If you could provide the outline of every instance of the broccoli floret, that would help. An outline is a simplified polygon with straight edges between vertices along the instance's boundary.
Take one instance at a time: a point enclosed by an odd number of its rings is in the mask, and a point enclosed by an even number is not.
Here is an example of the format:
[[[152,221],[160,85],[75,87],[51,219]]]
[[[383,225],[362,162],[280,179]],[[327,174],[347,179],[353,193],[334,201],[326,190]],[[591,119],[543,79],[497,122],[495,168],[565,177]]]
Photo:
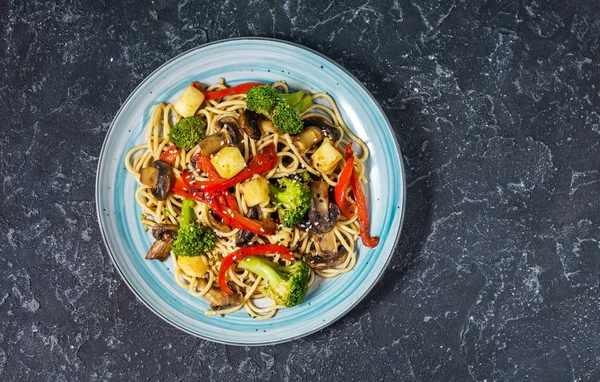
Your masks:
[[[303,130],[303,123],[298,113],[291,108],[287,103],[281,102],[274,107],[272,114],[272,121],[274,126],[278,131],[282,133],[286,133],[291,135],[295,135],[299,133]]]
[[[216,238],[216,234],[208,227],[197,224],[194,209],[195,202],[190,199],[184,199],[182,205],[182,209],[180,217],[180,227],[176,238],[171,247],[174,254],[178,256],[199,256],[214,249]]]
[[[303,130],[303,124],[299,115],[310,109],[313,105],[311,97],[303,90],[290,94],[280,94],[270,86],[265,85],[252,88],[247,94],[246,103],[247,109],[263,115],[272,119],[275,128],[282,133],[287,133],[293,135],[297,134]]]
[[[205,138],[206,130],[206,123],[200,116],[190,116],[182,119],[171,128],[169,135],[169,140],[177,146],[186,150],[190,150]]]
[[[271,197],[271,201],[276,205],[280,220],[283,225],[290,228],[299,224],[301,220],[308,210],[311,202],[310,189],[307,183],[287,178],[280,178],[278,182],[279,187],[270,184]]]
[[[261,291],[267,296],[274,300],[276,304],[285,305],[289,307],[297,305],[302,302],[307,292],[310,274],[309,267],[304,261],[300,260],[288,266],[279,265],[268,259],[263,257],[254,256],[245,259],[238,263],[238,267],[248,270],[258,275],[267,281],[268,285]]]
[[[246,101],[246,108],[251,111],[261,114],[271,119],[271,112],[279,98],[279,94],[275,89],[268,85],[264,85],[252,88],[248,91]]]

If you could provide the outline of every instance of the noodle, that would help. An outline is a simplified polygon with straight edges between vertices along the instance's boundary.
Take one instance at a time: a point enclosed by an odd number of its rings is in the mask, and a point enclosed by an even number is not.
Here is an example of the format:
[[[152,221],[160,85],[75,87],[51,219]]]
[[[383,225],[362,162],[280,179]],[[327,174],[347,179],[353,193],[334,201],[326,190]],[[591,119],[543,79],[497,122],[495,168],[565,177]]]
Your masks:
[[[263,175],[267,179],[284,177],[305,172],[320,176],[331,186],[335,186],[339,175],[345,164],[345,160],[341,160],[331,175],[324,175],[311,165],[308,159],[317,147],[313,147],[302,156],[288,134],[270,133],[263,134],[259,140],[250,139],[245,133],[242,154],[247,161],[260,149],[272,143],[277,147],[277,164],[274,169]],[[146,142],[131,149],[125,157],[126,169],[139,180],[141,168],[148,166],[164,152],[171,144],[168,139],[170,129],[181,118],[171,104],[160,103],[153,108],[149,125],[146,131]],[[212,258],[207,279],[187,275],[175,262],[174,277],[177,284],[186,289],[194,296],[203,296],[213,287],[218,287],[217,280],[222,259],[236,249],[235,236],[240,229],[220,230],[209,220],[209,205],[197,202],[195,209],[200,223],[213,229],[217,235],[216,245],[212,251],[204,255],[207,261]],[[369,152],[365,143],[353,134],[344,122],[338,107],[332,97],[325,93],[312,94],[312,99],[325,102],[315,103],[310,111],[301,115],[302,119],[318,116],[327,118],[341,132],[341,139],[336,142],[336,147],[342,154],[348,141],[355,142],[360,148],[354,164],[359,179],[366,184],[364,161],[368,158]],[[264,283],[261,278],[248,271],[231,266],[227,272],[229,279],[244,291],[243,304],[232,308],[215,311],[209,310],[205,314],[229,314],[244,307],[250,316],[257,319],[269,319],[284,305],[258,306],[255,301],[265,296],[261,293]],[[140,183],[134,197],[143,210],[142,224],[150,228],[159,223],[178,224],[178,217],[181,212],[181,197],[170,193],[165,201],[160,201],[155,198],[148,187]],[[346,220],[342,215],[333,230],[337,246],[343,246],[348,253],[344,261],[334,268],[319,270],[311,269],[309,285],[313,283],[317,275],[327,279],[352,270],[356,263],[355,243],[360,235],[360,227],[356,216]],[[245,94],[234,94],[223,100],[208,100],[196,114],[203,117],[207,123],[206,136],[217,132],[217,121],[224,116],[238,117],[246,109]],[[315,241],[309,233],[295,227],[290,229],[281,227],[291,236],[289,249],[302,256],[315,250]],[[187,152],[181,149],[173,164],[173,170],[178,177],[185,170],[191,171],[198,180],[206,180],[192,164],[192,157],[200,150],[198,146]],[[237,183],[233,194],[243,215],[247,214],[248,207]],[[273,213],[277,210],[268,203],[259,204],[263,217]],[[290,91],[284,81],[278,81],[271,86],[286,93]],[[208,88],[208,92],[227,88],[223,79]],[[269,243],[269,238],[257,236],[251,243]],[[274,255],[273,260],[278,261],[280,255]]]

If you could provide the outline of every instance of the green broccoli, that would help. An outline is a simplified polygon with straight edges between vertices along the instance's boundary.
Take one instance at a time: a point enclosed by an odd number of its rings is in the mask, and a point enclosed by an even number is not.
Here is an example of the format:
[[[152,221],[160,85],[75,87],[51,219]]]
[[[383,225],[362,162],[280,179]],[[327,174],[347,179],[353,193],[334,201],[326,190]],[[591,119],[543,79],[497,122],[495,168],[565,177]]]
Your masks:
[[[271,119],[271,112],[279,99],[279,94],[275,89],[268,85],[262,85],[250,89],[247,94],[246,103],[246,108],[251,111],[261,114]]]
[[[280,94],[270,86],[264,85],[252,88],[247,94],[246,103],[247,109],[261,114],[271,119],[276,129],[282,133],[286,133],[294,135],[300,133],[303,129],[303,124],[299,115],[310,109],[313,105],[311,97],[303,90],[290,94]]]
[[[206,123],[200,116],[190,116],[182,119],[171,128],[169,135],[169,140],[177,146],[186,150],[190,150],[205,138],[206,130]]]
[[[307,183],[287,178],[279,178],[278,183],[279,187],[270,184],[271,197],[271,201],[276,205],[280,220],[283,225],[290,228],[299,224],[301,220],[309,209],[311,202],[310,189]]]
[[[182,206],[180,218],[180,227],[176,238],[171,247],[174,254],[178,256],[199,256],[213,249],[215,245],[216,235],[210,228],[197,224],[194,209],[195,202],[190,199],[184,199]]]
[[[313,105],[312,100],[309,94],[302,90],[290,94],[284,93],[279,94],[279,98],[290,106],[295,111],[299,114],[301,114],[309,110]]]
[[[264,279],[269,284],[261,291],[267,296],[274,300],[276,304],[285,305],[289,307],[297,305],[303,301],[308,289],[308,283],[310,276],[309,267],[303,260],[298,260],[294,263],[288,266],[283,266],[275,263],[265,257],[253,256],[240,261],[237,266],[242,269],[246,269],[256,274]]]

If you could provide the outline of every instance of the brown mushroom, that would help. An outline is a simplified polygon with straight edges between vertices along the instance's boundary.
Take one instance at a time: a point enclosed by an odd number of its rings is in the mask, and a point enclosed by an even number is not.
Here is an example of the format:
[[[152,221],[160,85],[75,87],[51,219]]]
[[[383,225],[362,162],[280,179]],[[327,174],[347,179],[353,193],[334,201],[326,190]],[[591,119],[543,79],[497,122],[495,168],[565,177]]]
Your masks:
[[[330,231],[335,227],[340,215],[339,207],[333,203],[329,203],[329,185],[324,181],[316,181],[311,184],[311,206],[308,214],[311,230],[316,233],[325,233]]]
[[[213,154],[217,152],[228,144],[228,138],[226,132],[218,132],[205,137],[199,144],[200,151],[205,155]]]
[[[334,267],[341,263],[346,259],[347,253],[346,249],[342,246],[337,247],[335,235],[333,230],[339,218],[340,214],[339,208],[333,203],[329,203],[329,185],[324,181],[316,181],[311,184],[311,206],[308,214],[309,220],[309,224],[315,244],[316,253],[310,253],[305,256],[307,264],[313,268],[318,269],[325,269]]]
[[[326,118],[316,116],[307,118],[303,121],[305,129],[295,137],[294,144],[301,154],[303,154],[316,144],[322,141],[324,137],[328,137],[333,140],[336,141],[340,139],[341,135],[338,129],[333,126]]]
[[[240,115],[239,120],[239,124],[242,130],[252,139],[257,140],[261,138],[261,132],[259,126],[259,115],[256,113],[248,110],[244,110]]]
[[[176,237],[179,229],[179,225],[169,224],[156,224],[152,229],[152,233],[153,237],[157,240],[161,240],[165,238],[165,236],[167,236]]]
[[[172,178],[172,166],[165,162],[160,160],[155,160],[152,165],[141,169],[140,172],[140,182],[145,185],[151,188],[151,193],[159,200],[166,200],[171,186]]]
[[[149,260],[155,259],[161,261],[163,261],[167,259],[170,253],[172,243],[177,235],[179,227],[177,225],[167,224],[156,224],[152,230],[152,234],[156,241],[152,245],[145,258]]]
[[[249,231],[244,230],[240,230],[236,235],[235,244],[237,247],[241,247],[245,245],[255,237],[256,237],[256,234]],[[247,211],[246,217],[251,219],[258,220],[262,220],[262,214],[260,208],[257,206],[253,206]]]
[[[219,289],[212,286],[207,293],[203,296],[210,304],[212,310],[217,311],[234,307],[241,305],[243,302],[243,295],[238,291],[237,287],[234,283],[230,281],[228,285],[235,293],[232,295],[228,295],[223,292]],[[205,287],[208,281],[205,279],[199,279],[198,287],[201,289]]]
[[[217,125],[223,130],[221,131],[226,131],[229,138],[229,146],[235,146],[243,152],[244,144],[243,146],[244,135],[240,128],[238,121],[234,118],[230,116],[226,116],[221,118],[217,121]]]
[[[316,269],[326,269],[335,267],[346,260],[348,253],[345,247],[336,245],[335,235],[333,231],[321,234],[312,234],[315,241],[316,252],[311,252],[305,255],[305,260],[310,267]]]
[[[237,120],[230,116],[224,116],[216,122],[220,130],[217,132],[206,137],[199,143],[200,151],[205,155],[210,155],[215,153],[225,146],[234,146],[243,151],[243,132],[241,131]]]

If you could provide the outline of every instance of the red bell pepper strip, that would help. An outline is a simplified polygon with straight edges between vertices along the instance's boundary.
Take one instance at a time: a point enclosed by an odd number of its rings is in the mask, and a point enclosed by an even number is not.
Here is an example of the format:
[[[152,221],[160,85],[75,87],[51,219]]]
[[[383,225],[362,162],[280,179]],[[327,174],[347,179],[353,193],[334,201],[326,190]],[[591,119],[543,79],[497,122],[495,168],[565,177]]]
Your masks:
[[[236,211],[239,211],[239,207],[236,199],[229,191],[225,190],[221,191],[221,192],[225,198],[226,204],[228,207]]]
[[[210,158],[201,154],[202,153],[196,153],[192,159],[193,162],[195,162],[195,166],[198,171],[206,174],[208,178],[212,181],[218,180],[222,179],[210,161]],[[227,190],[222,190],[221,192],[225,197],[227,206],[239,212],[239,209],[236,198]]]
[[[335,201],[339,208],[341,213],[347,220],[354,216],[355,210],[346,197],[350,182],[351,177],[354,170],[354,164],[355,158],[352,149],[352,142],[349,142],[346,147],[346,154],[345,156],[346,162],[345,166],[340,174],[334,193],[335,197]]]
[[[249,231],[261,235],[272,235],[275,231],[275,222],[271,219],[264,219],[260,221],[248,218],[238,212],[238,210],[228,205],[227,197],[220,192],[213,193],[205,192],[196,189],[193,184],[191,175],[184,171],[181,177],[176,178],[171,186],[170,191],[175,194],[184,197],[208,204],[215,214],[223,219],[223,223],[231,227]]]
[[[223,194],[211,199],[213,200],[209,204],[211,208],[223,221],[223,223],[233,228],[244,230],[261,235],[272,235],[275,231],[275,224],[273,220],[266,218],[260,221],[258,220],[247,218],[236,210],[227,206],[227,202]]]
[[[192,158],[192,163],[195,162],[195,166],[198,171],[207,175],[208,178],[212,181],[222,179],[218,173],[214,168],[210,161],[210,157],[202,155],[200,152],[195,154]]]
[[[210,92],[205,90],[203,86],[199,82],[195,81],[191,85],[204,93],[206,100],[210,100],[217,99],[234,94],[246,94],[251,88],[263,85],[265,85],[264,83],[256,82],[251,82],[245,83],[232,87]]]
[[[165,151],[161,154],[159,159],[171,165],[174,163],[179,153],[179,148],[175,145],[173,144]]]
[[[230,296],[235,293],[230,289],[225,280],[225,276],[227,271],[232,264],[250,256],[269,254],[280,254],[285,259],[291,261],[295,261],[295,257],[288,247],[277,244],[267,244],[263,245],[259,245],[237,249],[224,258],[221,264],[218,277],[218,282],[221,290]]]
[[[365,198],[362,187],[358,178],[355,170],[353,170],[350,182],[354,196],[356,200],[357,209],[358,213],[358,220],[360,225],[361,239],[364,245],[370,248],[374,248],[379,243],[379,238],[370,236],[369,229],[369,216],[368,212]]]
[[[191,177],[185,170],[182,177],[175,177],[172,183],[170,188],[170,192],[185,198],[191,199],[208,204],[210,205],[214,196],[213,195],[195,190],[190,184]]]
[[[209,192],[224,190],[250,178],[257,174],[265,173],[275,168],[277,161],[277,154],[274,145],[271,143],[259,151],[252,159],[246,168],[230,179],[222,179],[204,182],[196,182],[195,187],[202,191]]]

